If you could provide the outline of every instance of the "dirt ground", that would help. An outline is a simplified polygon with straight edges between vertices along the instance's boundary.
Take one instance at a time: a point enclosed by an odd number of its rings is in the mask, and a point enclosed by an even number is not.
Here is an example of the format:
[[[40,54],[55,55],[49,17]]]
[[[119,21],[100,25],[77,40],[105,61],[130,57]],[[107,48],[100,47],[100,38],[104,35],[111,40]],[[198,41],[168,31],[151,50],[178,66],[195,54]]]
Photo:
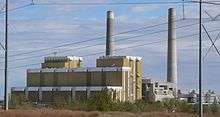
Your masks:
[[[9,111],[0,110],[0,117],[197,117],[197,115],[190,114],[184,113],[169,113],[157,112],[139,113],[118,112],[88,112],[78,111],[62,110],[43,109],[39,110],[7,110]],[[216,115],[209,114],[205,114],[205,117],[220,117],[220,114]]]

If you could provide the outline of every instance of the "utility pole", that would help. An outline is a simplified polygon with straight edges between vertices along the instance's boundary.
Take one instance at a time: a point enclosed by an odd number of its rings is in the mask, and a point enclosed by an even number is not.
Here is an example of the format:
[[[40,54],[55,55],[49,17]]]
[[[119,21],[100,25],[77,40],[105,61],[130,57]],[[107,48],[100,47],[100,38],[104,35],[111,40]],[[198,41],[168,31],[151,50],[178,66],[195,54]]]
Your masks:
[[[5,82],[4,97],[4,109],[7,110],[8,110],[8,0],[5,0],[6,9],[5,16]]]
[[[203,109],[202,94],[202,0],[200,0],[199,5],[199,117],[203,117]]]

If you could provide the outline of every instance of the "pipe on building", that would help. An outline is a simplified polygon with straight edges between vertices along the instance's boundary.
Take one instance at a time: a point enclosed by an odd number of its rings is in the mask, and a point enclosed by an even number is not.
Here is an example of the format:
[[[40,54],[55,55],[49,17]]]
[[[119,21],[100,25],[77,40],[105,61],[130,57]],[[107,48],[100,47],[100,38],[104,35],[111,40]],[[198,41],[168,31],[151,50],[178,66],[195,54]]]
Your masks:
[[[114,42],[113,38],[114,34],[114,13],[111,11],[107,11],[107,22],[106,26],[107,24],[106,39],[106,56],[113,56],[114,54]]]
[[[176,40],[176,14],[175,9],[171,8],[168,11],[168,47],[167,64],[167,82],[174,83],[176,84],[177,82],[177,57]]]

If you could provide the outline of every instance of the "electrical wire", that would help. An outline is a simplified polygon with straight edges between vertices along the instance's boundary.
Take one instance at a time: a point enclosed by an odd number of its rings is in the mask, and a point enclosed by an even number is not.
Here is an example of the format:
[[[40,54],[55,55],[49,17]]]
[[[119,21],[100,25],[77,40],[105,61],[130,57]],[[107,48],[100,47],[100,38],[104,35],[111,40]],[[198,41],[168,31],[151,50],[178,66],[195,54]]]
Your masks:
[[[40,52],[53,49],[56,48],[64,47],[66,46],[75,45],[83,43],[97,40],[103,39],[107,36],[101,36],[99,37],[93,38],[82,41],[79,41],[70,43],[68,42],[67,44],[67,42],[63,44],[58,45],[53,47],[45,48],[40,49],[27,52],[19,53],[11,55],[8,56],[10,57],[19,56],[23,55],[30,54],[37,52]],[[167,22],[163,23],[162,23],[154,25],[146,26],[139,28],[135,29],[122,32],[118,33],[113,35],[113,37],[123,34],[134,32],[147,29],[150,28],[151,28],[167,24],[169,23]],[[179,21],[181,20],[176,20],[176,22]]]
[[[35,5],[47,5],[45,6],[52,5],[69,5],[80,6],[84,5],[82,6],[107,6],[111,5],[109,6],[118,5],[156,5],[154,4],[160,5],[175,4],[191,3],[193,3],[188,1],[182,2],[184,1],[180,2],[165,2],[159,1],[161,2],[115,2],[115,3],[113,2],[109,3],[111,2],[107,3],[93,2],[92,2],[76,3],[78,2],[73,3],[61,2],[55,2],[57,3],[53,2],[54,3],[50,2],[38,3],[35,2]]]
[[[166,42],[167,40],[168,39],[163,39],[165,40],[156,41],[148,43],[140,44],[132,46],[122,48],[113,50],[114,51],[120,51],[133,48],[146,46],[147,45],[151,45],[163,42]],[[13,67],[9,68],[12,69],[17,69],[25,67],[27,67],[35,65],[39,65],[41,63],[35,63],[33,64],[29,64]],[[99,55],[105,53],[105,51],[100,51],[102,52],[98,52],[89,54],[82,55],[81,57],[86,57],[90,56]],[[194,34],[182,36],[177,38],[178,39],[179,39],[195,36],[199,34],[197,33],[198,34]],[[216,30],[209,31],[209,32],[220,31],[220,29],[216,29]]]
[[[16,10],[25,8],[33,5],[32,3],[28,3],[28,4],[17,7],[10,9],[9,8],[9,13],[11,11],[15,11]],[[5,13],[5,11],[0,11],[0,14]]]
[[[18,56],[30,54],[38,52],[40,52],[48,50],[52,50],[57,48],[64,47],[72,45],[77,45],[83,43],[92,41],[97,40],[104,39],[105,37],[106,36],[101,36],[103,37],[100,37],[89,39],[83,41],[79,41],[70,43],[66,43],[59,45],[53,47],[40,49],[27,52],[19,53],[13,55],[9,55],[9,57],[13,57],[16,56],[16,57]],[[132,30],[130,30],[118,33],[114,35],[113,36],[113,37],[119,35],[127,33],[134,32],[146,29],[155,27],[167,24],[167,21],[166,23],[162,23],[154,25],[143,27]],[[182,28],[190,26],[196,25],[199,23],[192,23],[194,24],[184,25],[186,26],[177,27],[177,29],[180,28]],[[160,30],[162,31],[157,31],[152,33],[148,33],[150,34],[153,34],[168,31],[166,30]],[[204,23],[210,22],[213,20],[207,20],[209,21],[204,21]],[[45,55],[50,55],[53,53],[48,53],[46,54],[42,54]],[[24,58],[23,56],[24,60],[25,58],[32,58],[30,57],[26,57]],[[176,20],[176,22],[177,22],[182,20]],[[142,36],[146,35],[148,34],[143,34],[145,35]],[[39,57],[39,55],[36,56]],[[217,19],[216,21],[218,21]]]
[[[165,30],[161,30],[157,31],[144,34],[130,37],[124,38],[118,40],[114,40],[114,42],[122,41],[127,40],[133,39],[134,38],[143,37],[143,36],[155,34],[164,32],[168,31],[167,29]],[[28,59],[40,57],[50,55],[54,53],[54,52],[52,53],[48,53],[40,55],[33,56],[20,58],[17,59],[13,58],[14,59],[8,62],[21,61],[26,60]],[[98,44],[86,46],[81,47],[77,48],[75,48],[71,49],[58,52],[56,53],[63,53],[74,50],[78,50],[87,48],[91,47],[95,47],[95,46],[104,44],[106,43],[98,43]],[[186,27],[190,27],[197,24],[198,23],[192,23],[194,24],[183,25],[185,26],[176,27],[175,29],[185,28]],[[2,62],[0,62],[0,63],[4,63]]]
[[[211,50],[211,49],[213,46],[213,44],[211,44],[211,45],[208,49],[203,58],[203,62],[207,56]],[[220,34],[219,32],[216,38],[215,37],[214,43],[217,41],[220,35]]]

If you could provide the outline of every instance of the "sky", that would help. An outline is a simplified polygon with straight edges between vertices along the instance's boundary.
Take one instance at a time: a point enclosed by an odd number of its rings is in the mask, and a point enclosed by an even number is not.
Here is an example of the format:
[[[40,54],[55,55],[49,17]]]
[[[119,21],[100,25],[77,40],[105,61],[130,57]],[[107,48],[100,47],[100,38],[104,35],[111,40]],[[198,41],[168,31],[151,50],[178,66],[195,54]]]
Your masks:
[[[96,6],[71,5],[71,3],[102,3],[133,2],[172,1],[179,2],[183,0],[82,0],[78,1],[74,0],[34,0],[36,4],[45,3],[65,3],[65,5],[29,5],[31,0],[10,0],[9,9],[20,8],[15,10],[10,11],[9,18],[9,80],[9,87],[24,87],[26,84],[26,69],[40,68],[40,63],[42,63],[45,56],[54,56],[56,51],[56,56],[64,56],[68,55],[79,56],[83,56],[84,67],[95,67],[95,63],[97,58],[104,55],[104,53],[88,56],[84,56],[86,55],[105,51],[106,12],[111,9],[115,15],[115,33],[117,34],[122,32],[141,28],[167,22],[167,16],[168,8],[175,8],[177,15],[177,27],[183,27],[177,29],[177,41],[178,63],[178,88],[185,92],[198,88],[198,34],[198,24],[198,4],[185,4],[185,20],[182,19],[182,4],[174,4],[160,5],[156,4],[152,5],[126,5]],[[116,41],[116,49],[118,49],[160,41],[160,43],[155,43],[122,50],[115,53],[118,55],[139,56],[143,58],[143,73],[145,77],[155,80],[166,80],[167,32],[167,24],[161,25],[137,31],[121,34],[114,37]],[[219,78],[220,61],[219,56],[213,47],[203,61],[203,86],[204,90],[210,89],[220,93]],[[220,14],[220,7],[217,5],[204,5],[202,13],[204,25],[210,33],[211,38],[215,39],[220,31],[220,21],[209,21],[209,17],[205,12],[205,11],[214,17]],[[0,98],[3,98],[4,76],[4,57],[4,52],[1,48],[0,53]],[[0,42],[4,45],[4,13],[0,13]],[[203,32],[203,56],[205,55],[211,43],[206,34]],[[69,44],[71,43],[88,40],[89,39],[98,39],[93,41],[77,44]],[[46,50],[25,54],[20,54],[45,48],[52,48]],[[0,8],[4,11],[4,0],[0,0]],[[216,45],[220,50],[220,38],[216,41]],[[63,47],[56,47],[64,44],[68,44],[70,45]],[[87,48],[84,46],[97,45]],[[120,41],[126,38],[131,38],[126,40]],[[16,69],[13,68],[23,66]],[[22,7],[26,5],[30,6]]]

